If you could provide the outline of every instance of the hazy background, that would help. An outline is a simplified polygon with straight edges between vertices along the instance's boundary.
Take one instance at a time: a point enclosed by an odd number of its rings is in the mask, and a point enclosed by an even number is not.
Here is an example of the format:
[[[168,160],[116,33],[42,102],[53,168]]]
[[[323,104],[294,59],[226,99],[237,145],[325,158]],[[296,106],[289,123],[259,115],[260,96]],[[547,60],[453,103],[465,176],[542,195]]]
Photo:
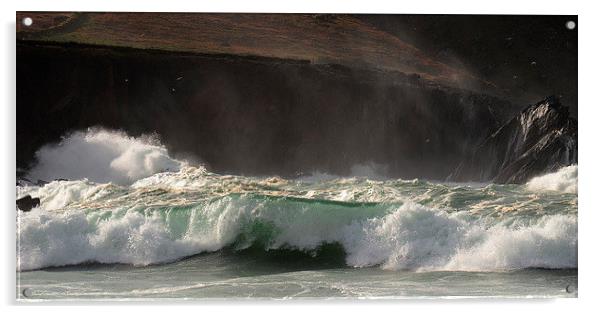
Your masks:
[[[396,36],[402,40],[411,43],[436,60],[458,67],[464,67],[484,79],[492,82],[505,92],[505,96],[520,102],[536,102],[544,95],[556,94],[560,97],[563,104],[569,106],[573,116],[577,117],[577,31],[579,26],[577,16],[489,15],[355,15],[360,19]],[[566,24],[570,19],[578,25],[572,30],[567,29]]]

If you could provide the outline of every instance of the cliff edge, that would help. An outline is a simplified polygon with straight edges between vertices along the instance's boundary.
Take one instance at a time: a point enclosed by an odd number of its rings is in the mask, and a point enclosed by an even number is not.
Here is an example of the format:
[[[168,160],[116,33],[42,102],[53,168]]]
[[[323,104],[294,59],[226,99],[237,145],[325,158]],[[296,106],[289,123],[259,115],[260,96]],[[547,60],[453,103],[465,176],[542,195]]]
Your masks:
[[[450,177],[451,181],[491,181],[497,183],[524,183],[531,178],[540,174],[554,171],[562,167],[577,163],[577,121],[569,116],[568,108],[562,105],[557,97],[551,96],[538,103],[529,106],[485,139],[476,149],[470,158],[462,162]]]

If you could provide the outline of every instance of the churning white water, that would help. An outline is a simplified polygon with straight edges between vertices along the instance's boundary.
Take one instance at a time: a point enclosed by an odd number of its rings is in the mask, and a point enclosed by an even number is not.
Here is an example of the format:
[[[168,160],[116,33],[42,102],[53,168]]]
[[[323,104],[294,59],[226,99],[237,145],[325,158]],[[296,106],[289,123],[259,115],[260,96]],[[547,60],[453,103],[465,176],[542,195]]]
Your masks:
[[[29,179],[49,181],[60,179],[76,180],[85,179],[99,183],[130,184],[135,181],[159,172],[172,171],[178,171],[184,163],[171,158],[164,146],[160,145],[157,141],[150,137],[133,138],[128,136],[123,132],[100,129],[94,129],[86,132],[78,131],[67,136],[58,144],[45,145],[35,154],[38,162],[28,175]]]
[[[578,193],[578,165],[572,165],[559,169],[558,171],[533,178],[526,185],[529,190],[534,191],[551,191],[567,193]]]
[[[171,262],[188,256],[230,248],[241,250],[257,244],[267,251],[282,248],[312,253],[325,244],[336,243],[344,249],[346,265],[356,267],[378,266],[383,269],[420,271],[445,270],[495,271],[537,267],[556,268],[577,268],[577,165],[533,179],[525,185],[482,185],[477,187],[434,183],[421,180],[379,180],[373,164],[353,168],[353,177],[343,178],[322,174],[296,180],[219,175],[172,158],[161,144],[148,138],[133,138],[119,132],[99,130],[69,134],[59,145],[44,146],[37,154],[40,163],[29,173],[32,178],[51,180],[58,177],[69,180],[51,182],[43,186],[17,187],[17,196],[30,195],[41,199],[41,207],[18,215],[18,269],[25,270],[90,262],[141,265]]]
[[[409,202],[397,207],[384,208],[375,212],[364,208],[349,208],[344,205],[315,204],[313,209],[306,207],[306,203],[282,200],[264,201],[251,198],[227,198],[187,209],[165,209],[166,213],[134,210],[93,213],[78,211],[45,213],[40,211],[20,217],[19,267],[23,270],[52,266],[69,265],[92,261],[104,263],[123,263],[141,265],[168,262],[199,253],[215,251],[235,244],[243,248],[251,244],[237,242],[241,237],[253,242],[263,235],[256,230],[257,226],[266,226],[266,249],[288,248],[310,252],[325,243],[340,243],[347,254],[347,265],[357,267],[380,266],[384,269],[397,270],[503,270],[535,267],[558,268],[574,268],[577,264],[577,231],[576,218],[566,215],[556,215],[535,219],[535,223],[527,225],[514,225],[506,219],[492,225],[468,221],[464,214],[452,214]]]

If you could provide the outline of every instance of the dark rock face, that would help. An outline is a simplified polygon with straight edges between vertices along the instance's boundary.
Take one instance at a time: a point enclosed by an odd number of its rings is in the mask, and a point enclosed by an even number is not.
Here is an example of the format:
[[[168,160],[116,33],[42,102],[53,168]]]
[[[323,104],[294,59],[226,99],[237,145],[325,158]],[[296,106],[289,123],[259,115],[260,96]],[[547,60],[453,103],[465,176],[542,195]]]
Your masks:
[[[333,64],[318,64],[280,59],[164,53],[142,50],[74,45],[69,46],[17,42],[17,164],[24,170],[34,162],[35,151],[45,144],[57,142],[68,132],[96,126],[123,130],[133,136],[156,132],[175,158],[193,156],[205,163],[211,171],[222,173],[292,176],[298,173],[325,172],[347,176],[352,166],[367,163],[383,165],[388,177],[445,179],[461,161],[469,157],[476,145],[519,111],[517,107],[497,98],[442,86],[410,74],[361,69]]]
[[[40,199],[36,197],[37,198],[33,198],[29,195],[27,195],[15,201],[18,209],[25,212],[31,211],[32,208],[37,207],[40,205]]]
[[[496,183],[524,183],[533,177],[544,173],[554,171],[561,167],[577,163],[577,121],[569,116],[568,108],[561,105],[557,98],[550,97],[538,103],[528,107],[489,136],[477,148],[470,158],[462,162],[449,179],[453,181],[492,181]]]

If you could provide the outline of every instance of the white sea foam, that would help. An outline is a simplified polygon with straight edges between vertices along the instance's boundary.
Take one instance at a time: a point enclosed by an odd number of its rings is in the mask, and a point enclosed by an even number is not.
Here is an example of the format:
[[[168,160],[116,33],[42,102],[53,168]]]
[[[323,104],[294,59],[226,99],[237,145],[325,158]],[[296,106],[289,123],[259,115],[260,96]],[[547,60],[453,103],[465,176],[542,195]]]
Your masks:
[[[531,217],[533,203],[542,201],[520,187],[510,186],[485,193],[481,189],[457,188],[416,181],[370,181],[376,174],[374,165],[357,166],[351,174],[358,178],[343,178],[320,175],[298,181],[275,178],[264,179],[212,174],[201,167],[191,167],[170,157],[164,147],[148,139],[129,137],[122,133],[102,130],[91,130],[70,135],[58,145],[44,147],[38,152],[39,164],[30,172],[33,178],[46,180],[66,178],[73,181],[53,181],[41,187],[35,186],[17,187],[17,197],[28,195],[41,198],[41,206],[28,213],[18,212],[18,266],[20,270],[93,262],[143,265],[168,262],[198,253],[218,250],[231,245],[243,248],[260,239],[267,249],[283,248],[313,250],[325,243],[339,243],[345,248],[347,265],[358,267],[378,266],[392,270],[501,270],[532,267],[563,268],[577,267],[577,223],[575,215],[558,209],[543,216]],[[555,191],[577,194],[577,165],[532,180],[524,186],[530,191]],[[496,200],[512,205],[512,212],[526,215],[525,219],[480,217],[496,210]],[[434,203],[430,208],[411,201]],[[446,212],[447,206],[461,206]],[[80,208],[99,208],[92,211],[84,211]],[[356,202],[375,202],[365,206]],[[295,199],[307,196],[313,200]],[[470,210],[476,210],[476,216],[471,216]]]
[[[408,203],[386,217],[370,221],[368,229],[364,225],[362,230],[370,230],[347,244],[349,254],[347,258],[348,264],[355,266],[364,266],[381,265],[385,269],[397,270],[401,269],[422,270],[503,270],[533,267],[562,268],[577,268],[577,243],[576,218],[559,215],[544,218],[534,225],[520,226],[507,226],[506,222],[501,222],[489,227],[479,223],[471,224],[456,216],[415,204]]]
[[[63,213],[51,216],[42,212],[38,212],[21,219],[19,243],[18,266],[21,270],[33,269],[48,266],[77,264],[90,261],[105,263],[126,263],[138,265],[168,261],[202,251],[203,247],[195,246],[193,242],[185,239],[171,239],[165,223],[154,217],[147,217],[135,212],[128,213],[122,217],[99,222],[95,224],[92,219],[81,212]]]
[[[19,248],[19,269],[23,270],[93,261],[105,263],[126,263],[138,265],[167,262],[198,253],[218,250],[243,239],[250,241],[268,233],[267,248],[287,247],[302,250],[312,250],[324,243],[340,242],[347,253],[347,264],[356,267],[380,265],[383,269],[440,270],[502,270],[531,267],[570,268],[577,267],[577,223],[575,217],[564,215],[545,216],[532,223],[520,224],[501,221],[490,225],[466,219],[460,214],[453,214],[412,203],[388,210],[376,217],[366,208],[339,208],[332,204],[309,206],[303,202],[290,205],[287,200],[273,201],[258,200],[244,197],[238,198],[226,197],[217,201],[189,209],[190,213],[168,212],[163,217],[159,211],[143,213],[138,211],[116,212],[109,217],[93,214],[86,215],[80,211],[54,212],[36,211],[20,215]],[[256,235],[254,225],[263,225],[264,232]],[[241,249],[246,243],[237,243]]]
[[[198,167],[184,166],[177,172],[166,172],[160,173],[138,180],[131,185],[132,188],[139,188],[156,186],[173,188],[177,189],[180,188],[197,189],[206,187],[218,180],[210,180],[211,175],[215,176],[207,171],[204,167],[200,166]],[[223,176],[231,179],[234,176]]]
[[[475,270],[488,269],[519,269],[531,267],[554,268],[577,268],[577,218],[562,215],[546,216],[534,225],[518,227],[507,227],[503,225],[497,225],[487,230],[472,230],[467,239],[468,244],[456,253],[446,266],[447,269]]]
[[[555,191],[565,193],[578,193],[578,165],[572,165],[570,166],[564,167],[553,173],[546,174],[532,179],[526,184],[527,189],[533,191]]]
[[[166,149],[149,137],[132,138],[121,132],[98,129],[91,129],[85,132],[74,132],[55,145],[47,145],[41,148],[36,154],[38,162],[28,174],[28,178],[50,181],[60,178],[78,180],[86,178],[91,181],[102,183],[112,182],[118,184],[129,184],[137,180],[159,172],[170,171],[178,171],[184,163],[170,157]]]
[[[43,210],[50,211],[62,209],[73,203],[87,201],[89,202],[106,195],[114,191],[116,187],[109,184],[96,184],[85,179],[81,180],[69,181],[53,181],[48,183],[43,186],[33,186],[17,187],[17,199],[27,195],[34,197],[40,198],[40,206]]]

